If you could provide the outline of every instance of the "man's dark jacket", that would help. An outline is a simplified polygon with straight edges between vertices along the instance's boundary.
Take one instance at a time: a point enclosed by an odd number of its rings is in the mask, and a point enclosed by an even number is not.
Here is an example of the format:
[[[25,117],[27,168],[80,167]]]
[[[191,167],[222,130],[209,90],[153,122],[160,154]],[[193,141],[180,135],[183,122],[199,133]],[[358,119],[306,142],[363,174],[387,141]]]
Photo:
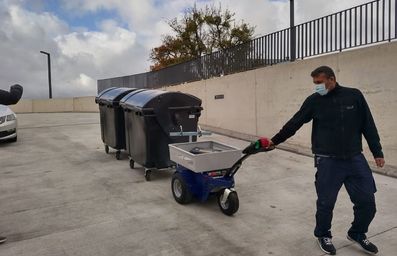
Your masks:
[[[345,87],[336,84],[336,87],[327,94],[322,96],[317,93],[310,95],[304,102],[300,109],[283,127],[272,139],[275,145],[280,144],[296,133],[296,132],[303,124],[313,120],[312,131],[312,152],[315,154],[331,156],[339,158],[349,158],[362,152],[362,134],[363,134],[374,157],[383,157],[382,149],[379,136],[374,121],[367,103],[363,95],[358,89]]]
[[[11,85],[10,92],[2,90],[0,90],[0,104],[5,105],[11,105],[15,104],[21,99],[23,92],[23,87],[17,84],[12,86]]]

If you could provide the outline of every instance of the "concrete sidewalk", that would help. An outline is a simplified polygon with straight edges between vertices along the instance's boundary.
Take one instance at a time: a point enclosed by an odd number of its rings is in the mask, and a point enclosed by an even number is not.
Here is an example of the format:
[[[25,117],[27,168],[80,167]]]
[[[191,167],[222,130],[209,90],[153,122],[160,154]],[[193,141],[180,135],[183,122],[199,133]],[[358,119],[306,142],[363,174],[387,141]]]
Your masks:
[[[245,162],[236,177],[236,187],[240,200],[240,209],[234,217],[227,217],[220,212],[214,199],[204,203],[194,203],[184,206],[177,204],[172,197],[170,186],[172,171],[154,172],[150,183],[145,181],[142,169],[130,170],[126,155],[123,160],[117,161],[114,154],[106,155],[100,137],[99,114],[56,113],[52,114],[19,114],[20,126],[17,144],[0,144],[0,234],[8,236],[9,242],[0,246],[0,256],[24,255],[28,256],[91,255],[95,256],[140,255],[283,255],[324,255],[319,249],[313,236],[315,205],[314,175],[313,158],[278,150],[253,156]],[[382,256],[397,255],[397,179],[374,174],[378,190],[376,195],[378,211],[368,235],[379,248]],[[353,216],[352,207],[344,187],[340,193],[334,214],[334,243],[338,249],[337,256],[366,255],[346,239],[345,235]],[[214,134],[213,139],[243,148],[246,142]]]

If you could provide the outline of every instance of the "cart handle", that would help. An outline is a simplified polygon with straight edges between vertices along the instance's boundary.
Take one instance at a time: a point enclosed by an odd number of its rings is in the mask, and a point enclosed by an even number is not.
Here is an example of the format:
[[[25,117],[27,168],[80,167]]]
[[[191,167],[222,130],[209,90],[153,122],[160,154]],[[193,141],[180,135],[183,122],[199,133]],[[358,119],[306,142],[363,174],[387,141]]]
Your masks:
[[[225,177],[233,177],[239,169],[241,166],[243,161],[247,159],[249,156],[262,152],[266,152],[274,150],[276,148],[273,146],[271,147],[265,148],[261,148],[252,152],[243,154],[243,156],[238,160],[235,163],[230,169],[228,169],[224,176]]]

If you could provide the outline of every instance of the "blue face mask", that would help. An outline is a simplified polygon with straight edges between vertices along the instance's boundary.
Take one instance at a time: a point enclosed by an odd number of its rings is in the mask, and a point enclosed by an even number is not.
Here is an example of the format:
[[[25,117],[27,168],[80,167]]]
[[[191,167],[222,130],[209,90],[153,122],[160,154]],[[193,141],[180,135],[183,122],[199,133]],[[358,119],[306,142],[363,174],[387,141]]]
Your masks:
[[[316,84],[315,87],[314,91],[322,96],[326,95],[328,93],[328,89],[325,87],[325,83],[321,83],[323,84]]]

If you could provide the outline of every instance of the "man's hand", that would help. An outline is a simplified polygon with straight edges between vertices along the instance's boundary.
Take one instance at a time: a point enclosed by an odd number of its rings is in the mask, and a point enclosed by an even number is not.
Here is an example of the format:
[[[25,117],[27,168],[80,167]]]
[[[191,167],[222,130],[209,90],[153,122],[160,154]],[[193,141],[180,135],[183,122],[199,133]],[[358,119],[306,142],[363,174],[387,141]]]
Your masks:
[[[23,91],[23,87],[21,85],[17,84],[10,86],[10,91],[16,90],[21,91],[22,94]]]
[[[269,144],[268,148],[270,149],[274,149],[275,147],[275,146],[272,140],[269,140]]]
[[[375,158],[376,165],[381,168],[384,166],[385,162],[384,158]]]
[[[17,103],[21,98],[23,93],[23,87],[17,84],[10,87],[10,92],[4,90],[0,90],[0,104],[5,105],[13,105]]]

